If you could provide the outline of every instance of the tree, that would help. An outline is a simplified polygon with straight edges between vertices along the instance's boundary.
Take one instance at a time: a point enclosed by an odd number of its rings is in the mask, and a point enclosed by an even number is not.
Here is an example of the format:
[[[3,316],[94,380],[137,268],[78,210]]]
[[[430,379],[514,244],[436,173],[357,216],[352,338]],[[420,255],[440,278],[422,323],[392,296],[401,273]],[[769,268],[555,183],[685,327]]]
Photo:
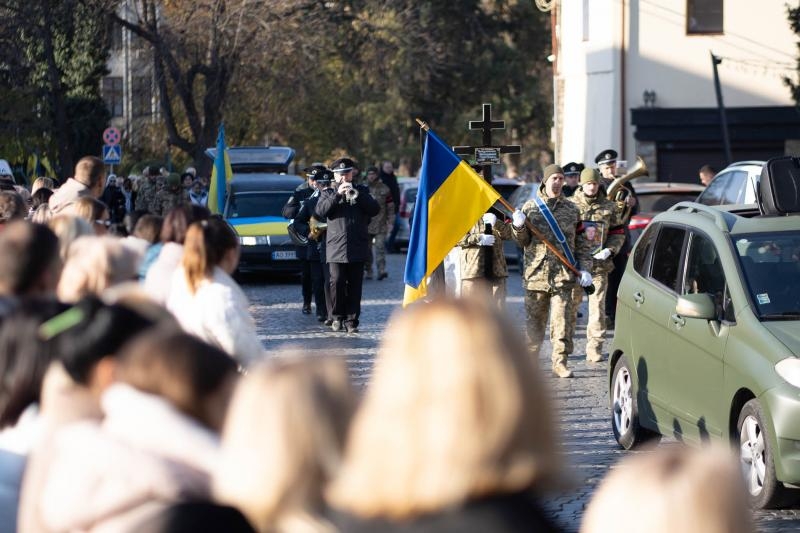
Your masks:
[[[787,14],[791,29],[795,34],[800,36],[800,6],[796,7],[791,7],[787,5]],[[784,82],[789,86],[791,91],[793,100],[798,107],[800,107],[800,84],[796,84],[791,78],[784,78]],[[800,70],[800,59],[798,59],[798,70]],[[800,42],[797,43],[798,48],[800,51]]]

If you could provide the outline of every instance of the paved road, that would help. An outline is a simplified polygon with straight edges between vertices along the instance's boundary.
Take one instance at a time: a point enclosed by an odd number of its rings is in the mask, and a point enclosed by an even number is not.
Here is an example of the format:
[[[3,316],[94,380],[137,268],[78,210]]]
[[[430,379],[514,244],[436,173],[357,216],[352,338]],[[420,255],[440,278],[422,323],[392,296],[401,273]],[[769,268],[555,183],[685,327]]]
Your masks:
[[[368,383],[373,361],[386,321],[400,306],[402,295],[402,272],[405,255],[387,255],[390,277],[382,281],[365,280],[360,332],[357,336],[331,332],[316,321],[315,316],[301,314],[300,287],[296,280],[265,280],[249,277],[242,280],[263,340],[267,346],[298,345],[312,353],[323,355],[338,355],[347,357],[353,379],[357,386],[362,387]],[[554,378],[546,372],[546,379],[553,393],[561,422],[565,459],[572,484],[568,490],[548,497],[545,503],[548,510],[567,532],[577,531],[583,511],[597,483],[618,460],[627,454],[618,447],[611,434],[606,387],[606,363],[587,363],[578,355],[573,355],[569,364],[575,373],[575,378],[566,380]],[[755,513],[758,530],[765,533],[800,531],[800,504],[791,509]],[[508,311],[514,321],[524,327],[524,311],[519,273],[513,271],[508,283]],[[549,369],[549,348],[545,346],[541,363],[543,369]],[[584,340],[577,340],[575,353],[584,354]],[[578,338],[585,334],[584,321],[579,321]]]

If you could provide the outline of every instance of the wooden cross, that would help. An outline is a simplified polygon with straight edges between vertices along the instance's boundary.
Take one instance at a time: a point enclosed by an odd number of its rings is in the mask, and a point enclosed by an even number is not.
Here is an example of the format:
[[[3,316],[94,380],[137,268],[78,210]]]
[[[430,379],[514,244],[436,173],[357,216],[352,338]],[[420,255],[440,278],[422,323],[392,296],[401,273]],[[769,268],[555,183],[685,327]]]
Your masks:
[[[490,183],[492,182],[491,164],[499,162],[499,154],[514,154],[521,153],[521,145],[504,145],[494,146],[492,143],[492,130],[505,130],[505,121],[501,120],[492,120],[491,115],[491,103],[483,103],[483,116],[481,120],[469,121],[469,130],[482,130],[482,146],[454,146],[453,150],[464,159],[471,157],[475,158],[478,164],[482,166],[482,173],[485,180]],[[481,162],[485,157],[486,161]]]

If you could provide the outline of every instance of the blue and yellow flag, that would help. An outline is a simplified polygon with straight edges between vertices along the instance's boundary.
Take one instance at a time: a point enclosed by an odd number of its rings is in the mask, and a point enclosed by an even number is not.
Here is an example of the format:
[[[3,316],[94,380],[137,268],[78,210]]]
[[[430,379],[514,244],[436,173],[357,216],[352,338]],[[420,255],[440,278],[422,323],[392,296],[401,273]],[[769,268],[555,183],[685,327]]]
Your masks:
[[[443,260],[448,253],[486,211],[500,198],[500,194],[484,181],[467,163],[463,161],[440,139],[432,131],[428,131],[424,151],[417,198],[414,210],[404,277],[405,284],[404,307],[427,294],[426,279]]]
[[[225,205],[227,186],[232,178],[233,173],[225,143],[225,138],[224,125],[220,124],[216,147],[215,159],[210,180],[208,200],[208,207],[212,213],[222,213]]]

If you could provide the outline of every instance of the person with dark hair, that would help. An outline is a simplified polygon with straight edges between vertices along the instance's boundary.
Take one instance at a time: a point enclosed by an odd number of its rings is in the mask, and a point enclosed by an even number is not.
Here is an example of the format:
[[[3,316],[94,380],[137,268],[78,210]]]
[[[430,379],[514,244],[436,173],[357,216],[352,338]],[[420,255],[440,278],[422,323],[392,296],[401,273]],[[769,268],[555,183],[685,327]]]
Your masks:
[[[0,234],[0,320],[16,303],[18,298],[29,296],[54,296],[61,272],[61,263],[59,255],[59,240],[48,227],[24,221],[15,221],[7,226]]]
[[[708,186],[716,173],[714,169],[709,165],[703,165],[698,171],[700,183],[704,186]]]
[[[117,176],[113,174],[109,174],[106,185],[100,199],[108,208],[111,224],[121,224],[127,211],[126,208],[126,199],[117,183]]]
[[[163,221],[160,234],[160,242],[149,248],[140,267],[140,275],[144,274],[144,290],[160,303],[165,301],[169,293],[173,274],[179,265],[183,255],[183,246],[189,226],[196,221],[207,220],[210,216],[210,211],[206,208],[194,205],[182,205],[174,208],[167,213]]]
[[[37,332],[55,354],[55,359],[48,369],[42,386],[40,410],[43,423],[40,441],[32,452],[23,479],[19,510],[19,531],[50,531],[44,523],[40,505],[49,473],[58,431],[70,423],[88,420],[99,420],[102,416],[100,400],[103,393],[113,382],[116,356],[124,344],[157,323],[121,304],[107,305],[94,297],[87,297],[41,325]]]
[[[102,195],[106,182],[106,169],[102,160],[93,156],[85,156],[78,161],[75,168],[74,177],[70,178],[58,188],[50,199],[49,204],[53,214],[68,213],[71,208],[71,204],[80,197],[87,196],[98,198]]]
[[[214,216],[207,220],[193,223],[187,232],[181,266],[174,273],[169,294],[166,300],[166,306],[175,316],[184,330],[223,350],[244,365],[264,357],[264,349],[257,335],[254,321],[248,310],[249,302],[246,295],[231,276],[238,265],[240,253],[238,237],[229,224],[220,217]]]
[[[48,205],[49,198],[53,195],[53,191],[48,188],[43,187],[34,192],[31,196],[31,203],[28,215],[30,218],[38,210],[41,205]]]
[[[138,218],[131,233],[124,239],[126,246],[130,246],[138,252],[140,257],[144,258],[150,248],[158,243],[160,234],[163,224],[163,218],[157,215],[153,215],[148,213]],[[143,280],[146,273],[140,264],[138,275],[139,281]]]
[[[21,483],[28,454],[37,443],[40,432],[39,404],[43,379],[52,358],[52,349],[38,337],[38,329],[42,323],[65,310],[67,306],[51,298],[32,298],[23,301],[6,319],[0,329],[0,374],[3,378],[0,382],[0,531],[16,531],[17,513]]]

